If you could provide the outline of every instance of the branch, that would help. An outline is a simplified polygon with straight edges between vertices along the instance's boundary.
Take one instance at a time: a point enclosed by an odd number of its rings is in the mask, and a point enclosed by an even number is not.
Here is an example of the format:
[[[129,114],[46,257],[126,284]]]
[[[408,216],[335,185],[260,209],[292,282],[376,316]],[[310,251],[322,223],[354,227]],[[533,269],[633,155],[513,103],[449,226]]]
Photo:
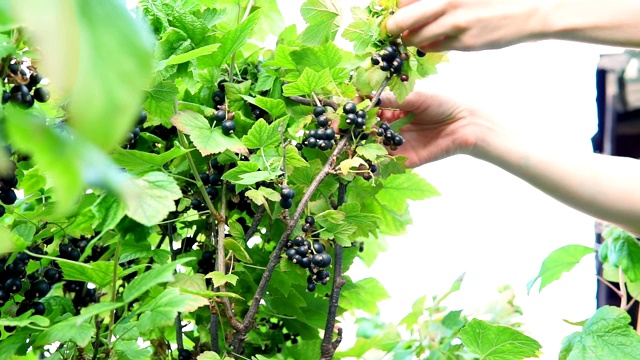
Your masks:
[[[626,308],[628,299],[627,298],[627,293],[625,281],[624,276],[621,265],[618,269],[619,284],[621,295],[621,303],[620,308],[624,309]]]
[[[290,96],[289,99],[293,101],[304,105],[315,106],[314,102],[306,98],[298,96]],[[320,101],[322,105],[323,106],[327,106],[331,107],[335,110],[339,109],[339,105],[335,102],[330,100],[325,99],[321,99]]]
[[[249,241],[253,236],[256,232],[263,217],[266,212],[266,210],[264,206],[260,206],[256,212],[251,225],[249,229],[247,231],[245,235],[245,241]]]
[[[329,173],[338,156],[344,149],[350,137],[345,135],[341,139],[320,172],[305,192],[297,207],[295,212],[288,224],[278,243],[274,249],[259,284],[250,306],[242,322],[242,328],[233,334],[230,345],[234,353],[243,354],[243,344],[249,331],[252,327],[262,299],[266,290],[269,281],[276,267],[280,261],[282,252],[286,244],[288,238],[299,221],[311,197],[324,179]]]
[[[337,311],[341,290],[346,282],[342,276],[343,249],[342,246],[336,243],[334,255],[334,276],[332,286],[332,291],[329,302],[329,306],[322,344],[321,345],[321,360],[332,360],[335,352],[342,340],[342,329],[336,326],[336,321]],[[346,183],[340,183],[338,190],[338,198],[337,205],[339,206],[344,204],[346,200]],[[338,336],[333,340],[334,331],[338,331]]]
[[[210,332],[211,350],[220,355],[219,339],[218,326],[219,321],[219,317],[218,313],[214,311],[215,307],[216,306],[210,305],[211,309],[210,318],[208,329]],[[215,301],[214,299],[210,301]]]
[[[176,342],[178,349],[182,350],[184,347],[182,336],[183,336],[182,329],[181,318],[180,313],[178,313],[175,318],[176,341]]]
[[[622,297],[622,292],[611,283],[601,276],[600,275],[596,275],[598,279],[599,280],[608,287],[612,290],[620,297]]]

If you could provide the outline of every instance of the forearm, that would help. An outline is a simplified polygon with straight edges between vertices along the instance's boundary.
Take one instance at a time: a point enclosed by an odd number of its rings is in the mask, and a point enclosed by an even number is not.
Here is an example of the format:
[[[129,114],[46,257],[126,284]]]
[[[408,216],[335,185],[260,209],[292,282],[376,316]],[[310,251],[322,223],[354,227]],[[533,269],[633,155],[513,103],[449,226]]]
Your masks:
[[[630,0],[550,0],[544,7],[541,13],[543,31],[543,37],[579,41],[634,48],[640,48],[640,22],[638,18],[640,11],[640,1]]]
[[[568,152],[561,148],[555,148],[545,143],[544,146],[499,130],[491,135],[491,139],[480,140],[473,155],[498,166],[524,180],[549,195],[569,206],[596,218],[610,222],[640,235],[640,161],[636,159],[601,155],[585,152]]]

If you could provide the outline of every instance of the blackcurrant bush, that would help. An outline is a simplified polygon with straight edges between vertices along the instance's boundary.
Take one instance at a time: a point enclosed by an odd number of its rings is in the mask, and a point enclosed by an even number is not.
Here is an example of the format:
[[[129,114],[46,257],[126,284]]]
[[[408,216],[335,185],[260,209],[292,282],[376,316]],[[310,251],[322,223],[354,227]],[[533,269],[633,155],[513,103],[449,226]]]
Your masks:
[[[222,130],[223,134],[228,135],[230,135],[234,133],[236,128],[235,122],[230,120],[224,120],[222,124]]]
[[[315,218],[312,216],[310,215],[305,218],[305,223],[310,225],[311,226],[315,225]]]
[[[417,56],[422,58],[423,57],[427,54],[426,53],[419,49],[417,49],[416,54]]]
[[[227,115],[225,111],[223,110],[217,110],[213,117],[213,120],[220,122],[224,121],[227,119]]]
[[[225,102],[225,93],[221,91],[215,91],[212,95],[212,99],[213,103],[217,106],[220,106],[224,104]]]
[[[343,107],[343,112],[346,114],[355,114],[357,110],[355,103],[351,102],[347,102]]]
[[[313,115],[317,118],[324,114],[325,114],[326,110],[323,106],[315,106],[313,110]]]
[[[286,199],[282,198],[279,203],[282,208],[284,209],[288,209],[292,207],[293,203],[292,199]]]
[[[180,349],[178,352],[178,360],[190,360],[192,357],[191,351],[190,351],[186,349]]]
[[[14,277],[7,279],[4,285],[4,288],[8,293],[12,294],[20,292],[22,288],[22,280],[19,278]]]
[[[37,101],[41,103],[43,103],[47,102],[50,98],[50,93],[48,89],[44,87],[39,87],[34,90],[33,94],[33,98]]]

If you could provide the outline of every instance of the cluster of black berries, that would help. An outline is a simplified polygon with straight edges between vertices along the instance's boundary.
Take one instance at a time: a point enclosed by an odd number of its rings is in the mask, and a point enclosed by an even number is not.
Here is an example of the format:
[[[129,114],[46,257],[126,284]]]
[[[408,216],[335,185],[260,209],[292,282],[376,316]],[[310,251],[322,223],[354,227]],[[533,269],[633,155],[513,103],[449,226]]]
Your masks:
[[[292,240],[288,240],[286,246],[285,254],[289,260],[305,269],[309,269],[310,274],[307,278],[307,291],[311,292],[315,291],[317,282],[325,286],[328,282],[331,274],[325,269],[331,265],[332,259],[330,255],[326,252],[324,246],[317,237],[313,238],[313,242],[308,241],[304,237],[299,235]],[[307,216],[303,227],[303,231],[307,228],[306,232],[315,230],[315,219],[311,216]]]
[[[220,192],[218,188],[221,184],[221,178],[224,172],[224,166],[220,164],[217,158],[213,158],[210,162],[210,172],[200,173],[199,177],[204,186],[209,197],[212,201],[216,199]],[[194,198],[191,202],[191,206],[194,210],[199,211],[203,211],[207,209],[206,205],[203,201],[198,198]]]
[[[367,165],[363,164],[359,165],[357,175],[361,176],[364,180],[368,181],[372,179],[374,174],[376,173],[378,169],[377,165],[372,164],[371,162],[367,161]]]
[[[37,260],[22,252],[17,254],[12,263],[6,264],[7,259],[0,259],[0,307],[4,306],[10,300],[24,289],[24,285],[28,283],[28,288],[22,295],[22,300],[19,304],[16,311],[16,316],[20,316],[30,310],[33,310],[33,315],[44,315],[46,311],[45,305],[37,300],[49,294],[51,285],[59,280],[59,274],[57,270],[50,268],[44,271],[40,270],[40,276],[35,273],[27,278],[26,268],[31,260]],[[12,332],[17,328],[10,326],[4,326],[5,332]],[[14,298],[14,301],[18,299]]]
[[[346,115],[346,120],[345,118],[346,123],[356,129],[363,129],[366,125],[366,121],[367,115],[364,110],[357,110],[355,103],[351,102],[347,102],[343,107],[343,111]]]
[[[22,66],[20,61],[13,59],[6,67],[4,79],[8,84],[14,84],[9,91],[3,89],[2,104],[6,104],[10,101],[24,108],[29,108],[33,106],[35,101],[43,103],[50,99],[50,94],[47,88],[39,86],[43,78],[39,73],[34,70],[29,74]]]
[[[0,202],[3,204],[0,204],[0,218],[4,215],[6,211],[4,205],[13,205],[17,199],[17,195],[13,189],[17,186],[18,181],[15,173],[17,168],[17,164],[12,160],[8,160],[3,166],[4,170],[4,173],[0,173]]]
[[[282,185],[280,193],[281,197],[280,202],[279,201],[280,205],[283,209],[288,209],[292,207],[293,203],[293,199],[296,195],[294,190],[290,188],[286,185]]]
[[[388,123],[382,123],[379,127],[377,131],[377,135],[383,138],[383,145],[388,146],[393,150],[395,150],[404,143],[404,139],[400,134],[396,134],[390,127]]]
[[[141,131],[140,128],[146,121],[148,117],[147,112],[143,109],[140,113],[136,126],[128,135],[126,142],[122,147],[126,149],[135,149],[136,141],[140,135]]]
[[[187,349],[182,348],[178,350],[178,360],[190,360],[192,359],[192,355],[191,351]]]
[[[215,267],[216,262],[215,261],[215,252],[208,250],[203,252],[201,258],[197,261],[198,268],[197,272],[201,274],[208,274],[216,270]]]
[[[334,129],[329,126],[330,122],[328,117],[326,114],[326,109],[321,106],[316,106],[313,111],[316,122],[319,128],[318,129],[310,130],[305,138],[303,139],[302,144],[296,144],[298,150],[302,150],[302,145],[312,148],[317,148],[323,151],[331,149],[335,144],[336,134]]]
[[[228,113],[224,110],[220,109],[222,110],[217,110],[212,119],[217,122],[221,122],[221,127],[223,134],[228,136],[234,133],[236,129],[236,125],[234,121],[234,113]]]
[[[382,71],[389,72],[394,75],[400,75],[401,81],[405,82],[409,80],[408,74],[402,74],[404,62],[409,59],[409,54],[405,52],[400,53],[399,49],[394,45],[389,45],[379,52],[371,56],[371,63],[375,66],[379,66]]]

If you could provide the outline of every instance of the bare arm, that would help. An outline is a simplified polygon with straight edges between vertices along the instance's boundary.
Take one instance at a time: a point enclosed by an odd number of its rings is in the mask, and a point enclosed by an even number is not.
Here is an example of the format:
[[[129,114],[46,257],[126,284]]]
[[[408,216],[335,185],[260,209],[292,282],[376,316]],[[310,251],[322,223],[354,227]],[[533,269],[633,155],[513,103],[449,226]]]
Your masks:
[[[575,151],[571,152],[560,146],[555,147],[547,141],[543,146],[503,127],[490,116],[477,109],[439,95],[414,91],[402,104],[398,104],[390,93],[383,96],[383,106],[400,110],[383,110],[380,115],[383,120],[392,121],[413,112],[415,119],[400,130],[406,141],[394,154],[408,156],[407,166],[416,166],[457,154],[467,154],[494,164],[522,179],[566,205],[597,218],[617,225],[636,234],[640,233],[640,160]]]
[[[462,50],[466,51],[499,48],[531,40],[546,39],[561,39],[628,47],[640,47],[640,24],[637,20],[637,16],[640,12],[640,2],[631,0],[422,0],[402,0],[400,9],[387,21],[387,28],[389,32],[396,35],[402,33],[405,44],[418,46],[425,51]]]

